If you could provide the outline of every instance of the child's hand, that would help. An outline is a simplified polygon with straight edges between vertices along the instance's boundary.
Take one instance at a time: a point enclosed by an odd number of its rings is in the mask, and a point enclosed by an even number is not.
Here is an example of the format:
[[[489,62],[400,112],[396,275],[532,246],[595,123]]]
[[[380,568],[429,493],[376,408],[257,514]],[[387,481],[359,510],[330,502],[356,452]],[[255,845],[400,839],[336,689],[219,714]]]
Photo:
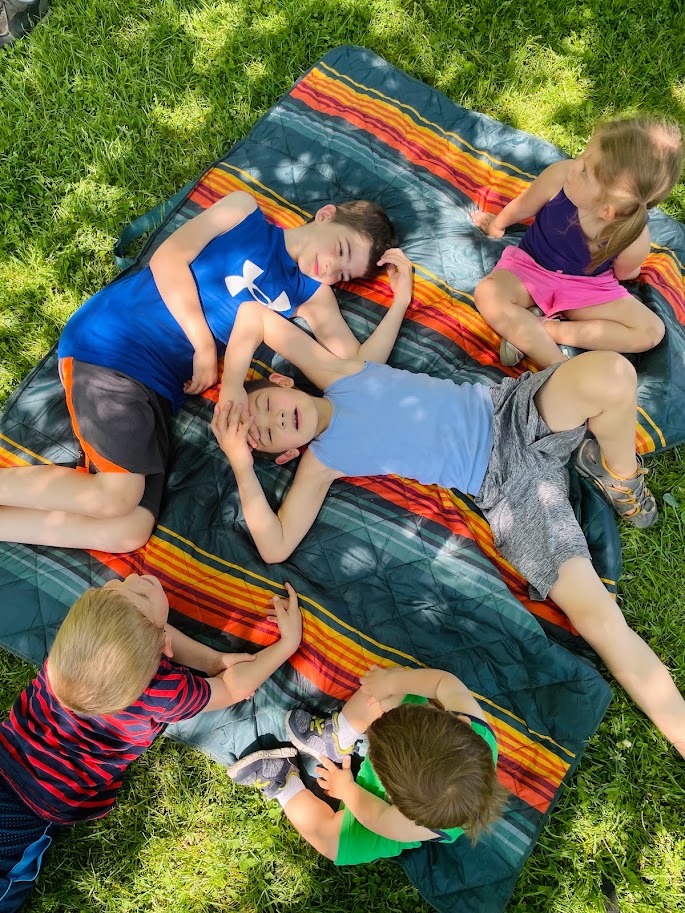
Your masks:
[[[498,228],[493,225],[496,215],[492,213],[487,213],[480,210],[476,210],[471,213],[471,218],[475,225],[486,235],[493,238],[502,238],[504,234],[504,230]]]
[[[394,669],[384,669],[373,665],[364,675],[360,677],[360,689],[369,699],[374,699],[380,703],[384,710],[388,709],[383,703],[397,696],[393,682],[394,676]]]
[[[267,614],[277,621],[281,637],[281,643],[290,650],[290,656],[298,649],[302,638],[302,617],[296,593],[292,586],[286,582],[285,587],[288,593],[288,600],[278,596],[272,597],[272,607],[267,607]]]
[[[193,359],[193,375],[191,379],[184,384],[184,392],[189,395],[194,394],[200,394],[214,385],[218,378],[218,365],[216,347],[212,344],[211,346],[201,349],[195,351]]]
[[[322,755],[320,758],[320,765],[315,770],[319,785],[331,798],[342,799],[346,788],[354,782],[351,770],[351,759],[349,755],[343,758],[342,763],[342,768],[338,767],[333,761]]]
[[[244,386],[232,384],[228,382],[224,379],[220,388],[218,400],[218,405],[221,410],[225,410],[229,412],[232,406],[241,406],[244,413],[249,413],[248,397]],[[259,433],[254,425],[248,430],[248,443],[252,449],[258,448],[260,442]]]
[[[407,302],[411,302],[413,282],[413,265],[400,248],[394,248],[386,251],[378,262],[378,266],[386,266],[390,285],[396,298],[402,296]]]
[[[222,408],[217,404],[211,424],[211,428],[222,450],[236,473],[243,469],[253,466],[253,459],[248,438],[251,429],[254,423],[254,418],[248,414],[243,406],[227,404],[226,408]]]
[[[246,663],[251,663],[258,657],[254,654],[244,653],[218,653],[219,665],[217,669],[210,674],[217,675],[224,675],[234,667]],[[246,695],[244,699],[251,699],[254,695],[254,691]],[[225,680],[230,688],[230,680],[226,679]]]

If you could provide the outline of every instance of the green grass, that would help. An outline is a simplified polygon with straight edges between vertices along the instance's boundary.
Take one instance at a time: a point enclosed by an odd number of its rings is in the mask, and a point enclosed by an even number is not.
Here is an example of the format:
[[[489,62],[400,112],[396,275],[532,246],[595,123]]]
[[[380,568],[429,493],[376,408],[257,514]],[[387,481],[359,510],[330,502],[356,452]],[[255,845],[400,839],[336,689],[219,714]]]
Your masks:
[[[123,224],[174,192],[242,136],[316,58],[340,43],[362,44],[456,100],[578,153],[599,116],[643,110],[671,115],[685,125],[685,8],[675,0],[463,0],[146,0],[56,0],[49,18],[26,40],[0,56],[0,401],[55,341],[66,319],[83,300],[115,275],[110,249]],[[28,911],[241,911],[425,913],[427,908],[396,866],[389,863],[341,872],[317,857],[260,797],[235,790],[220,769],[198,754],[161,739],[134,768],[114,813],[97,825],[75,828],[62,836]],[[619,692],[525,870],[510,908],[517,913],[575,913],[603,910],[599,886],[603,875],[616,883],[623,912],[685,911],[684,763]],[[672,495],[656,531],[624,533],[625,570],[621,602],[629,620],[671,667],[685,689],[683,565],[685,550],[685,459],[677,452],[653,461],[652,485],[659,497]],[[33,671],[13,657],[0,654],[0,701],[7,708]],[[683,221],[685,185],[680,185],[665,208]]]

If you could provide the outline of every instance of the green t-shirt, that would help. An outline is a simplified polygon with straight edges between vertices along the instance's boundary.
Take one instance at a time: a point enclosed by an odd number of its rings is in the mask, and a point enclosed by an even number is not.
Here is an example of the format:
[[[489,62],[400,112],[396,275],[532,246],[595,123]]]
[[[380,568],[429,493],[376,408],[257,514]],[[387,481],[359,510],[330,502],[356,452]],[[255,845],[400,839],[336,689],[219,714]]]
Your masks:
[[[344,813],[338,850],[335,865],[346,865],[359,864],[381,858],[390,858],[398,855],[406,849],[419,847],[423,841],[400,842],[377,834],[367,829],[357,821],[349,810],[343,806]],[[368,757],[363,761],[355,782],[367,791],[386,801],[387,794]],[[471,728],[484,739],[492,751],[494,763],[497,764],[498,750],[493,730],[485,722],[471,718]],[[435,831],[437,843],[451,843],[457,840],[464,832],[462,828],[453,828]],[[427,704],[428,700],[423,697],[408,694],[402,703]]]

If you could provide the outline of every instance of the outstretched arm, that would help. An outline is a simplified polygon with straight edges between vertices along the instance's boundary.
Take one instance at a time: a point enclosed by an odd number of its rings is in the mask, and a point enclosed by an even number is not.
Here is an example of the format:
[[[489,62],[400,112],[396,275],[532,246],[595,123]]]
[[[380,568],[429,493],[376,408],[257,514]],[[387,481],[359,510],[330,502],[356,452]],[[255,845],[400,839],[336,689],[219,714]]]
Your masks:
[[[150,268],[162,299],[190,341],[195,351],[193,362],[193,377],[185,384],[185,391],[190,394],[202,392],[216,382],[218,372],[215,341],[205,319],[190,264],[213,239],[233,228],[257,207],[254,197],[245,192],[238,191],[228,195],[182,226],[163,242],[150,260]]]
[[[301,329],[278,314],[256,302],[251,301],[240,304],[225,353],[223,378],[219,404],[223,408],[227,402],[236,403],[245,402],[243,383],[255,351],[263,342],[282,355],[298,368],[318,387],[322,389],[341,377],[359,371],[364,364],[359,360],[340,358],[324,348]]]
[[[382,668],[374,666],[360,679],[362,692],[380,702],[382,707],[384,701],[395,702],[398,697],[412,694],[439,701],[445,709],[484,719],[483,711],[468,688],[459,678],[445,671],[432,669],[409,669],[401,667]]]
[[[173,628],[169,627],[174,660],[213,675],[207,680],[210,687],[210,699],[203,712],[220,709],[249,698],[299,647],[302,634],[302,618],[294,588],[285,583],[289,598],[273,597],[271,606],[267,608],[267,614],[276,620],[280,634],[279,640],[255,655],[221,653],[195,641]]]
[[[329,286],[321,286],[317,293],[300,307],[297,313],[307,321],[316,338],[326,349],[342,358],[355,358],[382,363],[386,362],[394,345],[407,309],[412,299],[412,264],[400,249],[389,249],[377,264],[387,266],[389,280],[394,296],[393,302],[376,328],[364,343],[360,344],[342,317],[335,295]]]
[[[508,227],[512,225],[523,221],[537,214],[546,202],[553,198],[561,189],[566,178],[570,160],[564,160],[553,164],[544,170],[522,193],[508,204],[496,215],[478,210],[471,215],[475,224],[487,235],[494,238],[501,238]]]

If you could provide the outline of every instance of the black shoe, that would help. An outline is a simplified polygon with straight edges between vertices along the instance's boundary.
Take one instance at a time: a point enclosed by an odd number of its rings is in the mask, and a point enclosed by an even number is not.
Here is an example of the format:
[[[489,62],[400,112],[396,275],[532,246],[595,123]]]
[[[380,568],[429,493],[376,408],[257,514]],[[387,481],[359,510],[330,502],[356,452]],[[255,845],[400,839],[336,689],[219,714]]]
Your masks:
[[[16,0],[0,0],[0,47],[8,45],[27,34],[47,13],[49,8],[49,0],[34,0],[30,3],[21,3]]]

